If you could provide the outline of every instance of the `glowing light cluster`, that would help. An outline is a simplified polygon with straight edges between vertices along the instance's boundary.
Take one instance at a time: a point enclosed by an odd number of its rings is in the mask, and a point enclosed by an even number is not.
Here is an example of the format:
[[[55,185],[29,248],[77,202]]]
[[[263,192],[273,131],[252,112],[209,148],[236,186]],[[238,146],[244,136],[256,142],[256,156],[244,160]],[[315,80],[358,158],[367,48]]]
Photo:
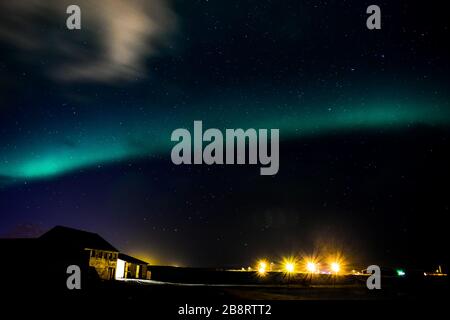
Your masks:
[[[335,254],[326,259],[316,256],[309,256],[301,258],[294,257],[292,256],[283,258],[281,262],[278,265],[277,271],[283,272],[287,274],[299,273],[318,274],[332,274],[336,275],[345,273],[344,267],[345,261],[341,254]],[[264,259],[257,262],[256,269],[259,275],[264,276],[267,272],[269,265],[268,260]],[[270,263],[270,270],[272,267],[273,263]]]

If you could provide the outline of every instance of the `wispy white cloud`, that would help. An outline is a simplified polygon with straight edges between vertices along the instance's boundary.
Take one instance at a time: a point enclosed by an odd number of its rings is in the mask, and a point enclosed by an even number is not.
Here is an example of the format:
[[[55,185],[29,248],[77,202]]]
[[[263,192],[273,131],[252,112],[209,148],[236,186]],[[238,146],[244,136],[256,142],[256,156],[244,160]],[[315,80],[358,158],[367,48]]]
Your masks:
[[[175,29],[176,21],[175,15],[166,0],[40,0],[22,0],[18,1],[0,1],[0,41],[4,41],[14,44],[21,52],[23,57],[32,60],[35,54],[48,54],[57,58],[58,64],[53,66],[49,71],[52,76],[62,80],[71,81],[94,81],[109,82],[132,79],[138,76],[145,76],[145,63],[147,58],[157,54],[159,48],[168,43],[170,36]],[[82,29],[73,31],[65,29],[66,9],[69,4],[76,4],[81,7],[82,17]]]

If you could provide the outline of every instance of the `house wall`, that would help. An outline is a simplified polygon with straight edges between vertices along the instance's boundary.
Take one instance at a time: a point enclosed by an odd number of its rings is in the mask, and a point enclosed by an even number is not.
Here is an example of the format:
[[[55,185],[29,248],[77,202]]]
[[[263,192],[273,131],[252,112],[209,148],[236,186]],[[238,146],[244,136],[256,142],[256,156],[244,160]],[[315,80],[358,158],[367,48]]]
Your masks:
[[[125,265],[125,278],[136,279],[149,279],[150,276],[148,275],[147,271],[147,265],[143,264],[135,264],[130,262],[126,262]]]
[[[89,264],[90,267],[94,267],[98,274],[101,279],[107,280],[111,280],[115,278],[115,272],[117,265],[117,260],[118,254],[117,252],[89,249],[90,253]]]
[[[147,265],[142,265],[141,276],[142,279],[145,279],[150,280],[151,278],[151,274],[150,270],[149,270]]]

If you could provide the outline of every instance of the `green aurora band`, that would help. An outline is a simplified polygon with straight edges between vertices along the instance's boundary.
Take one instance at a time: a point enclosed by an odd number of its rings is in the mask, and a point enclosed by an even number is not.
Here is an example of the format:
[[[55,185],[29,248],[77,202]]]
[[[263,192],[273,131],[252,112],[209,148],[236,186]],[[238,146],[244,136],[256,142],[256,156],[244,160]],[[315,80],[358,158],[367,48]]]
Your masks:
[[[83,134],[76,130],[65,128],[62,141],[61,135],[46,136],[35,134],[28,138],[7,146],[0,158],[0,176],[7,181],[16,181],[50,178],[80,169],[101,166],[106,164],[168,153],[174,144],[170,139],[171,132],[181,126],[192,130],[193,120],[203,120],[205,128],[217,127],[221,129],[230,128],[279,128],[281,140],[311,136],[324,135],[330,132],[356,130],[381,130],[400,129],[419,124],[431,126],[449,126],[450,116],[447,106],[428,105],[424,103],[377,103],[351,107],[330,108],[326,106],[307,113],[304,109],[272,110],[263,114],[253,109],[247,113],[232,106],[225,116],[215,113],[206,117],[191,112],[179,115],[176,121],[164,121],[160,119],[141,119],[131,116],[119,126],[112,121],[99,124],[95,121],[83,129]]]

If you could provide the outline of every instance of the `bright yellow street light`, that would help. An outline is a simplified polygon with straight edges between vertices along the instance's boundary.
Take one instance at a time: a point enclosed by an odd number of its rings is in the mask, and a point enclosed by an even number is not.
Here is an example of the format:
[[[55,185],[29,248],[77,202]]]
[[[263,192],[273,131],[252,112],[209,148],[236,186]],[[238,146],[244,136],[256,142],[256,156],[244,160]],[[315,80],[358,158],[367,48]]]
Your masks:
[[[295,270],[295,263],[293,262],[289,262],[289,261],[285,263],[284,267],[286,272],[289,273],[293,273]]]
[[[331,271],[335,273],[338,273],[340,271],[340,267],[339,263],[335,262],[334,262],[330,264],[331,268]]]
[[[317,267],[316,263],[315,263],[311,261],[309,262],[307,262],[306,268],[308,272],[313,273],[315,273],[317,271]]]

